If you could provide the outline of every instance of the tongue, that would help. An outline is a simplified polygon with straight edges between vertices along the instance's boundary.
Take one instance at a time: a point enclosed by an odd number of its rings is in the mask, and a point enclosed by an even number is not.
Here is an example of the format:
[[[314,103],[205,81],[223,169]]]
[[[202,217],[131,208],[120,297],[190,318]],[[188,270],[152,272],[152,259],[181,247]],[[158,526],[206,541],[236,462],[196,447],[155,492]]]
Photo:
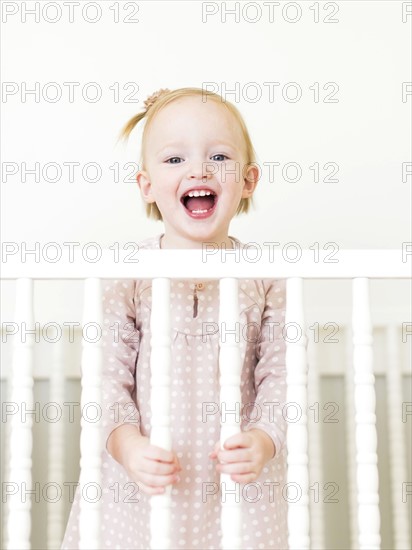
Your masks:
[[[191,211],[198,210],[208,210],[213,207],[214,201],[213,197],[210,194],[209,196],[199,197],[190,197],[186,200],[185,204],[186,208]]]

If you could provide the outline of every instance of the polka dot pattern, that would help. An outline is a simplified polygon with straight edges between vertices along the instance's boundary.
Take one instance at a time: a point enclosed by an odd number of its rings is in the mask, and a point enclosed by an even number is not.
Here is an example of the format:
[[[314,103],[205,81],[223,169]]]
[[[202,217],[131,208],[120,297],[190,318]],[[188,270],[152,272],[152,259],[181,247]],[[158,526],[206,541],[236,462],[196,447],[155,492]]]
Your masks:
[[[229,497],[215,469],[216,461],[209,459],[208,454],[219,439],[220,429],[218,356],[219,352],[219,281],[203,281],[203,288],[197,290],[198,314],[193,318],[193,294],[196,280],[171,281],[172,341],[172,446],[181,464],[180,481],[172,486],[172,532],[171,549],[221,549],[221,502]],[[104,326],[102,388],[103,392],[102,497],[101,549],[145,549],[150,547],[150,498],[128,476],[125,469],[106,451],[105,445],[111,432],[124,422],[136,424],[143,435],[150,436],[150,336],[151,280],[104,280],[103,284]],[[242,362],[241,387],[241,431],[259,428],[266,432],[274,442],[276,453],[266,464],[259,477],[252,482],[238,485],[242,508],[242,549],[287,549],[287,504],[284,498],[286,479],[286,423],[282,415],[282,408],[286,401],[285,343],[282,334],[284,323],[286,296],[285,280],[243,280],[239,281],[240,322],[239,333]],[[79,549],[78,531],[80,493],[76,491],[61,550]],[[159,248],[161,235],[139,242],[139,248]],[[232,237],[235,246],[245,246]]]

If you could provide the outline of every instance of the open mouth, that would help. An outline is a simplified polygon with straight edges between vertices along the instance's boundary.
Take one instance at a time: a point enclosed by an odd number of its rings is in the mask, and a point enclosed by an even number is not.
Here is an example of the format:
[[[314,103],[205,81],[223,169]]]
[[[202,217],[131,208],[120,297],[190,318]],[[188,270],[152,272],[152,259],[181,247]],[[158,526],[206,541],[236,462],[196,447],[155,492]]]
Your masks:
[[[186,211],[191,217],[200,218],[207,217],[213,213],[218,199],[216,194],[212,190],[204,188],[206,189],[197,189],[188,191],[182,196],[181,201]]]

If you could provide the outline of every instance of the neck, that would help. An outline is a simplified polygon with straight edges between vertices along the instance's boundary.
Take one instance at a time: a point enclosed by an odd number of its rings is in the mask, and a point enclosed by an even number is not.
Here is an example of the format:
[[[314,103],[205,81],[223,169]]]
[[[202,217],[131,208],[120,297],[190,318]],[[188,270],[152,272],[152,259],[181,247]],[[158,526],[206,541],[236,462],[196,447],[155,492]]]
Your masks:
[[[166,233],[161,236],[160,242],[160,249],[200,249],[204,248],[207,244],[212,245],[216,248],[223,248],[230,249],[234,248],[233,244],[231,240],[228,235],[227,235],[220,239],[213,239],[209,241],[196,241],[192,239],[187,239],[181,236],[176,236],[170,237]]]

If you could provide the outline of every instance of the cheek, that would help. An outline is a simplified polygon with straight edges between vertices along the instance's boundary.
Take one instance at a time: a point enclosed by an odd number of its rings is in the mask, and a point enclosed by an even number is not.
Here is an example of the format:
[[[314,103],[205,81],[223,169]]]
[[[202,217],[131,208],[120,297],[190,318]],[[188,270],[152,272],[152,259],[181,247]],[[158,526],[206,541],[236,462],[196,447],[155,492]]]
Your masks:
[[[173,187],[174,178],[172,174],[166,170],[159,169],[154,171],[151,177],[152,184],[155,189],[157,193],[165,192],[169,192]]]
[[[223,184],[232,185],[235,187],[240,184],[243,180],[242,173],[242,164],[237,161],[227,161],[221,164],[216,175]]]

